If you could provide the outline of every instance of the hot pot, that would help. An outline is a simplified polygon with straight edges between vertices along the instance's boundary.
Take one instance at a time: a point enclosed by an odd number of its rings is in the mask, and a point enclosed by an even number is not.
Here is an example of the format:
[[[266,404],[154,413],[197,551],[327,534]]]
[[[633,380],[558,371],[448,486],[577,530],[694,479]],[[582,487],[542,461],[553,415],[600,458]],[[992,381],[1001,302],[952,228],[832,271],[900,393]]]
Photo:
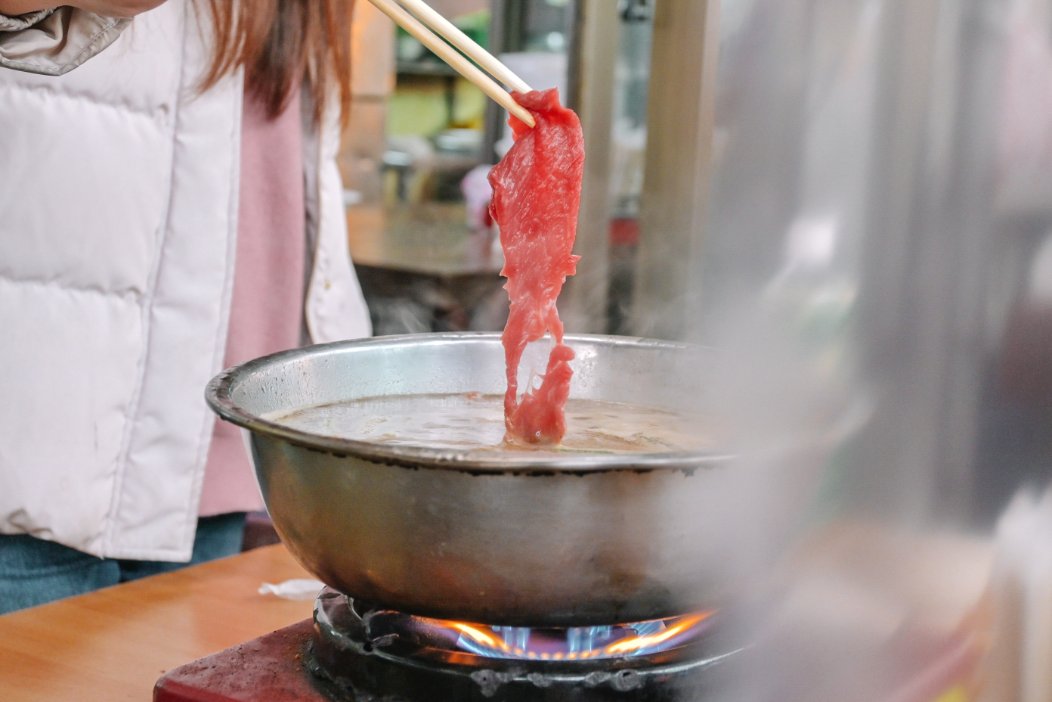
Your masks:
[[[504,357],[498,334],[459,333],[386,337],[335,343],[274,354],[223,372],[207,386],[207,401],[221,417],[247,430],[260,488],[278,533],[295,557],[326,584],[352,597],[415,615],[527,626],[565,626],[654,619],[689,612],[724,596],[735,585],[721,566],[731,536],[726,529],[727,516],[739,510],[728,499],[729,456],[715,450],[633,454],[518,454],[514,457],[362,442],[296,430],[270,417],[293,409],[382,395],[472,392],[500,396],[504,389]],[[695,411],[705,403],[705,351],[673,343],[624,337],[578,336],[567,339],[576,352],[571,396]],[[523,368],[543,368],[543,349],[528,351]]]

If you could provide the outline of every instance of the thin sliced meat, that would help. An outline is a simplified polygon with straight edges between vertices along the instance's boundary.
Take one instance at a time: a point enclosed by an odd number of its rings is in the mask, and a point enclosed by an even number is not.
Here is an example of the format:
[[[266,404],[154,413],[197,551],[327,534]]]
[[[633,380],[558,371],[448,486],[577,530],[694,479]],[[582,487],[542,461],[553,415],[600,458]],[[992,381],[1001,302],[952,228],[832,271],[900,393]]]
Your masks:
[[[579,206],[584,157],[582,130],[577,115],[559,104],[557,90],[512,93],[515,100],[534,115],[536,126],[531,129],[513,116],[510,121],[515,143],[489,176],[494,192],[490,212],[498,224],[505,261],[503,271],[510,302],[509,316],[502,337],[506,358],[507,388],[504,401],[507,439],[531,443],[558,444],[565,432],[564,406],[570,392],[572,350],[563,343],[563,327],[555,303],[568,275],[574,274],[579,257],[572,253]],[[517,378],[520,361],[528,343],[541,339],[548,332],[554,341],[543,378],[538,388],[528,388],[519,399]]]

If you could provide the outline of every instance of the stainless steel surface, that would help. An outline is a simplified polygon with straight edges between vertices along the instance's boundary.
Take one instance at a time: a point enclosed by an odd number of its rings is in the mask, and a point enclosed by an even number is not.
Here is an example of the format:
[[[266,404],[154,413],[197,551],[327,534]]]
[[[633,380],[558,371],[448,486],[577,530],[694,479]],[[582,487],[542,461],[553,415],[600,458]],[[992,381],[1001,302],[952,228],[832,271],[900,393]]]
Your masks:
[[[272,412],[371,396],[408,393],[503,392],[503,354],[497,334],[437,334],[352,341],[287,352],[251,362],[218,375],[207,388],[208,402],[221,416],[251,431],[251,446],[263,495],[281,538],[300,561],[326,583],[354,597],[417,614],[506,624],[555,625],[641,621],[716,603],[734,584],[726,553],[737,519],[750,519],[749,506],[728,502],[728,457],[714,453],[568,456],[515,461],[475,458],[453,451],[375,445],[297,431],[262,418]],[[706,402],[700,349],[665,342],[597,336],[570,338],[577,354],[572,396],[673,407]],[[803,451],[798,465],[816,465]]]

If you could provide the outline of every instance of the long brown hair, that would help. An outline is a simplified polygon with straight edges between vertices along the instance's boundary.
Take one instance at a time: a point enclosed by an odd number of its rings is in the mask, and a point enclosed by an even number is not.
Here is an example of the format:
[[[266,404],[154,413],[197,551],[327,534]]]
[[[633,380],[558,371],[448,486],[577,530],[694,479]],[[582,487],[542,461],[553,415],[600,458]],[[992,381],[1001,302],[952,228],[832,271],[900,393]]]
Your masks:
[[[246,89],[261,98],[270,117],[276,117],[285,106],[294,87],[304,80],[313,100],[315,121],[319,121],[324,106],[336,89],[342,115],[346,118],[351,95],[350,74],[350,24],[354,0],[209,0],[208,5],[215,29],[215,45],[211,64],[201,84],[205,90],[239,67],[245,68]]]

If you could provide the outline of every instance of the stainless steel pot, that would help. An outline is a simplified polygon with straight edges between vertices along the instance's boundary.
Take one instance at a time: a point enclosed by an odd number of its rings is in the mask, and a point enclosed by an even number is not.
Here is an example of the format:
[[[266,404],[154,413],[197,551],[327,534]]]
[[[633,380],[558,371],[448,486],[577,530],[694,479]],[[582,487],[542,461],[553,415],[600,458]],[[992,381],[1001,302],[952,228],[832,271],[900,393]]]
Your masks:
[[[302,432],[266,418],[276,412],[376,395],[475,392],[500,395],[503,391],[504,358],[498,334],[433,334],[350,341],[286,352],[252,361],[218,375],[207,387],[208,404],[223,418],[249,430],[254,463],[264,499],[283,542],[307,569],[345,594],[414,614],[514,625],[579,625],[643,620],[683,613],[722,597],[730,584],[723,565],[727,550],[726,517],[739,509],[728,501],[726,455],[702,452],[625,455],[556,455],[508,460],[424,447],[385,446]],[[672,408],[696,407],[704,397],[701,350],[670,343],[620,337],[581,336],[568,338],[576,353],[572,396]],[[542,359],[527,357],[523,366],[543,367]]]

